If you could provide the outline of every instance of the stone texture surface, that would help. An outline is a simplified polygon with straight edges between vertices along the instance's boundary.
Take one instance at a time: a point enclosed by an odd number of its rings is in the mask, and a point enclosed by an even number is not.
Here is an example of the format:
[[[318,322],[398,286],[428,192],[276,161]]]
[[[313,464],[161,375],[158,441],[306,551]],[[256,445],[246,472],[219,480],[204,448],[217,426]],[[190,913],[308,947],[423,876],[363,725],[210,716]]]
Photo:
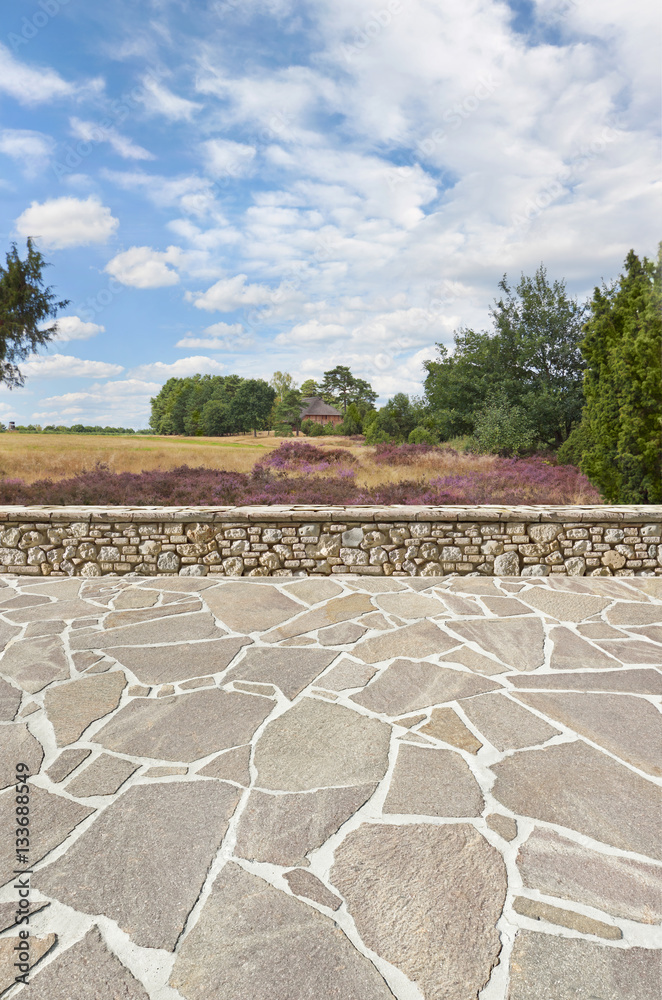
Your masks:
[[[495,924],[504,902],[507,874],[501,857],[472,826],[461,824],[450,826],[415,824],[399,826],[365,824],[347,837],[336,851],[330,881],[343,895],[365,945],[406,973],[418,985],[426,1000],[473,1000],[489,978],[501,947]]]
[[[515,695],[520,701],[555,719],[643,771],[658,776],[662,776],[662,716],[657,708],[648,701],[622,694],[558,693],[523,693]]]
[[[179,617],[145,622],[124,627],[105,630],[94,630],[82,629],[74,633],[71,638],[71,648],[76,650],[95,649],[106,649],[118,646],[149,646],[159,643],[178,642],[213,638],[217,638],[224,634],[208,612],[197,612]]]
[[[344,623],[327,627],[318,631],[318,642],[325,646],[342,645],[347,645],[355,642],[359,639],[366,633],[368,629],[353,622]]]
[[[120,758],[107,754],[102,754],[88,765],[67,784],[67,792],[74,797],[104,796],[114,794],[137,769],[138,765]]]
[[[316,790],[312,792],[278,795],[270,794],[256,790],[252,792],[242,814],[238,829],[235,853],[240,857],[255,861],[268,862],[283,866],[299,864],[308,852],[319,847],[366,802],[376,788],[376,784]]]
[[[30,732],[26,724],[17,724],[12,726],[0,726],[0,789],[14,784],[16,779],[16,764],[20,762],[28,765],[30,774],[38,773],[44,756],[43,748],[39,742]]]
[[[342,899],[330,890],[311,872],[304,869],[295,869],[285,873],[284,877],[293,893],[314,901],[333,910],[337,910],[342,903]]]
[[[471,670],[478,673],[489,676],[502,673],[509,669],[507,666],[494,660],[482,653],[474,650],[467,646],[464,646],[444,655],[440,658],[442,662],[460,664],[467,667]]]
[[[426,725],[421,727],[420,732],[450,744],[473,754],[477,753],[482,744],[468,728],[452,708],[439,708],[433,710],[430,715],[430,720]]]
[[[70,1000],[88,997],[98,1000],[149,1000],[149,995],[142,985],[107,947],[96,926],[79,942],[60,954],[55,960],[30,980],[29,993],[31,1000]]]
[[[377,606],[387,613],[395,615],[403,619],[419,619],[433,617],[442,613],[446,610],[444,604],[435,597],[406,592],[380,595],[375,602]]]
[[[0,938],[0,996],[15,983],[15,976],[27,970],[15,968],[15,964],[20,958],[16,950],[25,942],[17,936]],[[27,965],[29,966],[28,981],[30,981],[32,976],[31,970],[36,966],[43,956],[52,949],[57,939],[55,934],[51,933],[42,938],[30,934]]]
[[[334,922],[303,902],[277,890],[233,863],[228,863],[218,876],[198,922],[182,945],[169,982],[187,1000],[275,1000],[280,997],[301,1000],[348,1000],[390,1000],[392,994],[371,962],[357,951]]]
[[[617,762],[579,740],[572,743],[518,753],[491,767],[497,778],[493,791],[494,797],[513,811],[573,829],[612,846],[662,860],[662,843],[659,820],[662,803],[662,790]]]
[[[533,920],[543,920],[547,922],[586,934],[613,940],[620,940],[623,936],[620,928],[586,916],[575,911],[560,908],[540,901],[518,896],[513,901],[513,908],[516,912]]]
[[[600,649],[576,635],[569,629],[565,627],[555,627],[550,632],[550,637],[553,643],[550,665],[553,670],[586,669],[603,669],[615,668],[620,665],[617,660],[607,655]]]
[[[146,684],[157,684],[180,681],[186,678],[193,678],[223,671],[243,646],[250,644],[250,639],[243,637],[230,637],[199,642],[134,648],[130,647],[108,648],[106,652],[124,666],[128,667],[140,681]]]
[[[649,642],[631,639],[624,640],[605,640],[599,642],[599,647],[622,664],[652,664],[658,667],[662,667],[662,647]]]
[[[578,672],[574,673],[530,675],[513,676],[509,679],[514,688],[535,690],[614,691],[653,695],[662,695],[662,673],[652,669],[626,669],[595,673]]]
[[[581,622],[604,610],[610,604],[609,600],[598,596],[591,595],[563,593],[541,588],[535,588],[525,592],[519,597],[524,603],[548,616],[564,622]]]
[[[93,809],[32,785],[30,791],[30,810],[31,814],[29,859],[32,866],[38,862],[55,847],[61,844],[78,824],[93,812]],[[16,864],[16,853],[13,840],[5,836],[0,842],[0,887],[10,880]],[[14,828],[15,811],[16,805],[13,789],[9,789],[0,794],[0,828],[6,831]]]
[[[196,772],[202,776],[222,779],[238,783],[244,787],[248,787],[250,783],[250,745],[247,744],[225,752]]]
[[[463,640],[474,642],[486,652],[493,653],[506,665],[515,669],[524,671],[533,670],[543,665],[543,631],[541,623],[538,619],[526,619],[458,621],[449,622],[449,628]]]
[[[366,530],[363,511],[312,511],[303,525],[299,511],[268,527],[251,508],[239,522],[218,528],[217,513],[164,514],[151,525],[149,509],[106,524],[101,511],[36,531],[75,532],[76,546],[134,546],[146,561],[133,579],[0,577],[0,617],[36,612],[33,620],[0,624],[0,734],[9,781],[15,753],[34,753],[39,775],[30,782],[30,852],[34,898],[45,904],[30,924],[35,938],[58,937],[36,970],[31,989],[37,996],[174,998],[314,997],[477,998],[578,996],[582,1000],[622,994],[612,956],[647,990],[662,907],[661,783],[655,746],[662,688],[662,625],[651,623],[662,606],[662,569],[629,567],[626,545],[662,546],[662,528],[634,526],[617,510],[597,527],[595,509],[576,507],[555,522],[547,508],[533,508],[516,524],[495,508],[487,522],[468,509],[434,521],[426,509],[388,510]],[[565,576],[536,563],[521,563],[526,577],[487,577],[492,561],[473,576],[434,577],[443,550],[468,560],[441,568],[460,574],[507,551],[558,546],[589,572],[606,545],[622,547],[623,573],[658,572],[658,577]],[[0,921],[13,909],[16,852],[9,836],[0,842],[3,882]],[[223,579],[243,561],[248,544],[260,572],[320,574],[309,577]],[[377,559],[367,576],[345,574],[332,552]],[[548,945],[531,966],[517,945],[533,928]],[[166,543],[185,576],[151,577]],[[274,568],[294,544],[316,553],[305,567]],[[497,956],[506,878],[510,878],[501,961],[484,995],[481,989]],[[0,792],[0,825],[11,832],[16,804],[12,787]],[[181,560],[210,547],[215,554],[201,567]],[[20,542],[27,532],[19,521],[4,533]],[[107,943],[90,944],[96,920]],[[586,961],[567,950],[589,945]]]
[[[420,708],[454,700],[467,698],[483,692],[499,689],[500,685],[481,677],[426,662],[402,659],[397,659],[381,673],[359,694],[352,696],[352,700],[375,712],[393,716],[415,711]]]
[[[275,641],[290,638],[332,625],[348,621],[374,609],[369,596],[365,594],[351,594],[346,596],[332,599],[325,604],[321,608],[312,610],[281,626],[266,636],[267,641]]]
[[[343,659],[320,679],[320,683],[323,683],[325,688],[335,691],[363,687],[370,681],[376,672],[376,668],[369,665],[357,663],[348,659]]]
[[[113,671],[99,676],[82,678],[60,686],[51,688],[45,694],[44,704],[48,718],[53,728],[58,746],[63,746],[71,743],[78,739],[90,724],[108,714],[118,706],[122,692],[127,682],[124,673],[120,671]]]
[[[105,915],[116,921],[135,943],[144,947],[173,949],[189,912],[202,887],[208,867],[220,845],[241,793],[231,785],[217,783],[179,782],[132,787],[117,798],[73,845],[64,857],[54,862],[33,878],[40,891],[84,912]]]
[[[239,679],[276,684],[288,699],[293,699],[317,677],[335,658],[337,652],[317,649],[300,649],[271,647],[254,647],[248,649],[239,663],[231,668],[225,676],[225,681]]]
[[[469,719],[484,736],[499,750],[532,746],[545,742],[552,737],[558,735],[560,731],[547,722],[522,708],[502,694],[486,694],[465,701],[462,706]]]
[[[620,917],[647,923],[662,922],[662,867],[626,858],[591,850],[550,830],[536,827],[533,832],[520,848],[517,861],[524,885],[536,889],[545,894],[578,901]]]
[[[303,610],[302,606],[284,594],[270,587],[252,586],[248,600],[245,584],[233,583],[205,592],[204,597],[206,604],[215,616],[232,631],[247,634],[257,631],[262,632],[288,619]]]
[[[648,603],[620,602],[606,612],[606,619],[611,625],[622,626],[657,625],[662,624],[662,609],[659,605]]]
[[[457,644],[436,625],[430,621],[423,621],[377,636],[365,639],[356,646],[355,655],[367,663],[375,663],[389,659],[394,656],[418,656],[423,657],[443,652]]]
[[[5,680],[0,679],[0,722],[11,721],[15,718],[17,712],[20,704],[22,695],[20,690],[14,687]]]
[[[579,939],[522,931],[517,935],[511,960],[511,979],[508,1000],[619,1000],[657,1000],[662,974],[662,951],[637,948],[623,950]]]
[[[344,707],[307,697],[267,726],[256,747],[254,761],[258,771],[258,785],[264,788],[286,791],[300,791],[337,785],[364,784],[381,780],[386,770],[391,728],[378,720],[367,718]]]
[[[167,760],[191,762],[217,751],[246,743],[271,711],[274,702],[262,697],[211,689],[177,696],[167,696],[157,702],[149,699],[134,700],[124,707],[95,735],[95,741],[108,749],[121,753]]]
[[[399,749],[395,769],[383,809],[384,813],[463,817],[480,815],[484,804],[479,785],[463,758],[453,751],[432,749],[411,745],[402,745]]]
[[[9,647],[2,655],[1,665],[3,674],[31,694],[37,693],[53,681],[65,679],[69,676],[69,668],[61,638],[54,636],[26,639]]]
[[[517,823],[513,818],[497,813],[492,813],[486,817],[486,824],[506,840],[511,841],[517,836]]]
[[[66,749],[61,752],[51,766],[47,769],[46,773],[54,783],[58,783],[63,780],[90,755],[91,751],[80,748],[78,749]]]

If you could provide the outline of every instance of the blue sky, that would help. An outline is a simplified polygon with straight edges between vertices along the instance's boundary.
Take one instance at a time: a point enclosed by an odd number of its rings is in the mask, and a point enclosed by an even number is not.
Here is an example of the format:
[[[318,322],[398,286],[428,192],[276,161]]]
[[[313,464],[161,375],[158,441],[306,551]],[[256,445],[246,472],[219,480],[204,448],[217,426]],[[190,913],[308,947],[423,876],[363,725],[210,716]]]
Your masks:
[[[47,273],[60,298],[69,298],[56,343],[21,366],[28,379],[20,390],[0,389],[0,421],[146,426],[150,399],[168,377],[204,372],[270,378],[275,370],[289,370],[300,383],[341,362],[372,383],[383,401],[397,391],[420,393],[423,361],[462,324],[485,329],[500,276],[533,272],[541,261],[579,297],[618,273],[629,248],[651,256],[659,237],[659,20],[654,0],[510,0],[104,0],[15,0],[0,16],[0,251],[33,235],[52,266]]]

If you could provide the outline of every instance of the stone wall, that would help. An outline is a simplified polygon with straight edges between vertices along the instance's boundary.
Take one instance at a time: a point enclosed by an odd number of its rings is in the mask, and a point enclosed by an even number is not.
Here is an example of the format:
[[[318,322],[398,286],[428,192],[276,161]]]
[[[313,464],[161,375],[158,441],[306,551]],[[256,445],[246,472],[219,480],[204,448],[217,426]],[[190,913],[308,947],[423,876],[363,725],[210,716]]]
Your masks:
[[[146,508],[100,507],[0,507],[0,572],[33,576],[165,575],[280,576],[351,573],[361,575],[429,576],[446,575],[545,576],[551,574],[602,576],[662,575],[662,507],[573,506],[569,507],[333,507],[292,506],[286,507]]]

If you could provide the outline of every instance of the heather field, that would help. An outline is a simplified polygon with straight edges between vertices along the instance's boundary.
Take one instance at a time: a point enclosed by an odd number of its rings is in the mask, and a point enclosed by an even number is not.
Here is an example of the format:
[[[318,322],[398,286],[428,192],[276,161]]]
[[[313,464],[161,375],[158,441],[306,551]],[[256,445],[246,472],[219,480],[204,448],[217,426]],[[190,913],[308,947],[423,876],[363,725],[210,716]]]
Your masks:
[[[102,439],[77,435],[4,435],[0,443],[0,504],[66,504],[197,505],[309,503],[354,504],[529,504],[600,503],[600,495],[575,466],[554,464],[549,458],[507,459],[492,455],[476,455],[445,446],[383,444],[368,448],[359,440],[328,437],[321,444],[307,439],[283,440],[271,436],[222,438],[167,438],[146,436]]]

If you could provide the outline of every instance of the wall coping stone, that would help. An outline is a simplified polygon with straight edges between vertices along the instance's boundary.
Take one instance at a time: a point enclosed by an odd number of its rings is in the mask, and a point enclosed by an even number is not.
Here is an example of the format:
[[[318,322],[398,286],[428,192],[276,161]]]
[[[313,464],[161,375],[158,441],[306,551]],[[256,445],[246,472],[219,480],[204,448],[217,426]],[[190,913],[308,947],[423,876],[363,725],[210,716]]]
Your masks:
[[[113,523],[122,522],[231,523],[270,522],[319,522],[344,523],[353,521],[370,522],[454,521],[467,522],[486,522],[505,521],[535,523],[596,523],[607,522],[630,523],[649,523],[662,522],[662,505],[481,505],[449,506],[333,506],[311,505],[231,506],[69,506],[0,506],[0,524],[15,521],[68,522]]]

